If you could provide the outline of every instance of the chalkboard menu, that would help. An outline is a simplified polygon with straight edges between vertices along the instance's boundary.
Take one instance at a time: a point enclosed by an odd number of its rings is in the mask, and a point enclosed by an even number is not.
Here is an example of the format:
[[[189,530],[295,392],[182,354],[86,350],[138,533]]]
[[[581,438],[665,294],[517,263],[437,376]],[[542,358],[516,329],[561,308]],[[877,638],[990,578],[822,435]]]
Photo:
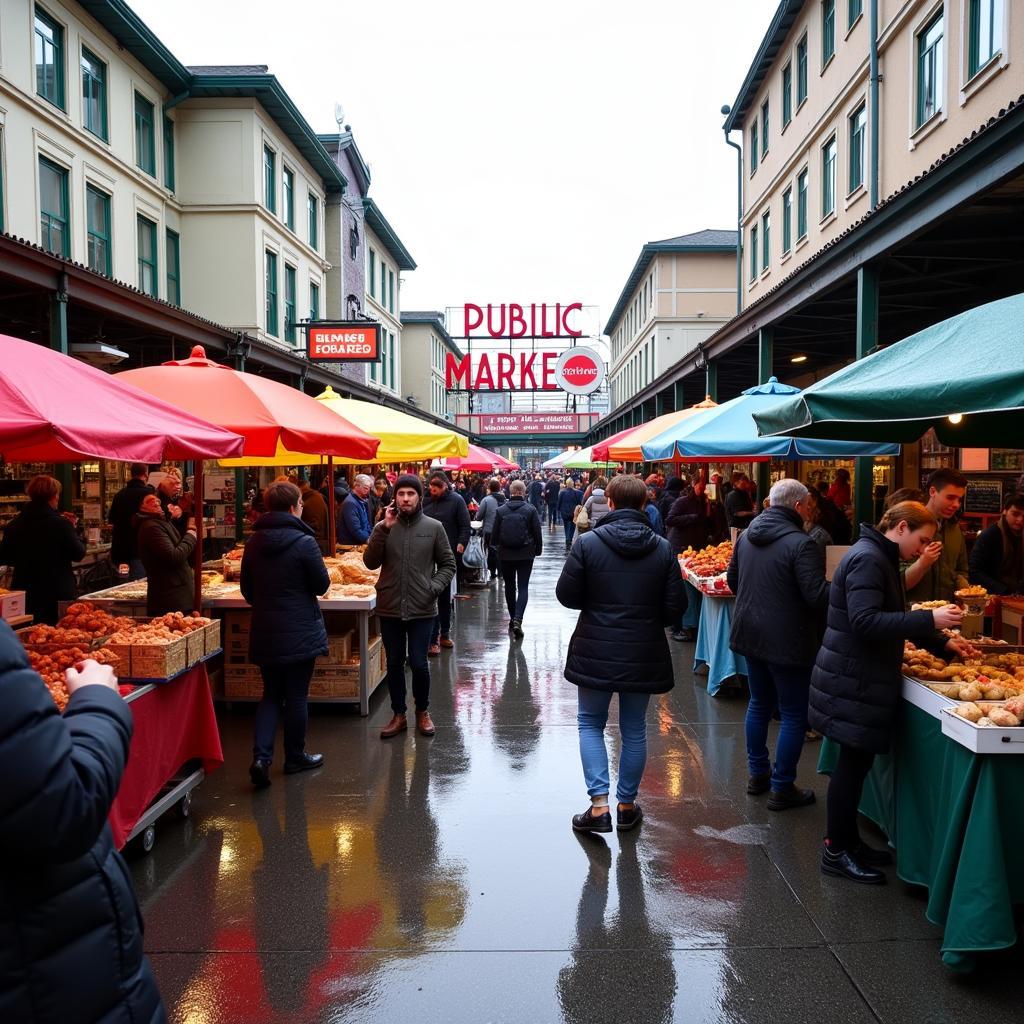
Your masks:
[[[968,478],[964,503],[964,511],[968,513],[976,513],[999,514],[1002,510],[1003,483],[998,479],[990,479]]]

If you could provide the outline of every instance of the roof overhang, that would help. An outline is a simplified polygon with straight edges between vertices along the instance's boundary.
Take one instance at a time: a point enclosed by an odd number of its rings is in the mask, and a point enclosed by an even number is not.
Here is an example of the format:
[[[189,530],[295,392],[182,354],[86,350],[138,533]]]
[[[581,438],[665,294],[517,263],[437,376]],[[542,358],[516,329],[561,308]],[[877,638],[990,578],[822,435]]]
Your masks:
[[[416,264],[413,258],[383,215],[376,203],[371,199],[364,199],[363,204],[366,223],[375,233],[401,270],[416,270]]]

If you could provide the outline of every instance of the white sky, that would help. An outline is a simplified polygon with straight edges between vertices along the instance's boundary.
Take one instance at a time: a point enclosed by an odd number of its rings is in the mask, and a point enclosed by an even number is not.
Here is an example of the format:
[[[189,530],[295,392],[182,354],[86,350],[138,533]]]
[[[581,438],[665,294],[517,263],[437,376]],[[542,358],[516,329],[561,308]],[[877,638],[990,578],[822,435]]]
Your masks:
[[[644,242],[702,229],[736,226],[736,154],[722,139],[720,106],[733,101],[777,5],[775,0],[633,0],[518,0],[512,5],[486,0],[390,0],[386,3],[305,0],[130,0],[131,6],[184,64],[268,64],[316,132],[335,132],[334,103],[339,100],[372,173],[371,194],[417,262],[418,270],[403,273],[403,309],[442,309],[467,302],[580,302],[600,307],[602,328]]]

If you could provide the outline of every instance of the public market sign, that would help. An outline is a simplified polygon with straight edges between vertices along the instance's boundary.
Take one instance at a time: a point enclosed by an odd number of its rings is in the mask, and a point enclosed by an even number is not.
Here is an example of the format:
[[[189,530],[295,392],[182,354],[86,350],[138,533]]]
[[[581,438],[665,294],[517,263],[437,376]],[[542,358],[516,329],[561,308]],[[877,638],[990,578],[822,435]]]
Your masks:
[[[485,352],[475,357],[467,354],[458,359],[450,352],[446,352],[446,386],[448,390],[479,391],[551,391],[560,389],[574,395],[586,395],[598,389],[606,377],[605,361],[593,350],[580,345],[560,352],[521,351],[516,355],[506,352],[491,353]]]
[[[580,431],[580,415],[572,413],[522,413],[518,414],[480,414],[476,416],[479,434],[534,433],[576,433]]]
[[[581,314],[584,306],[579,301],[567,304],[532,303],[528,306],[514,303],[488,304],[484,306],[466,302],[463,307],[464,339],[479,337],[518,339],[531,338],[583,337],[583,331],[574,326],[575,314]]]
[[[376,362],[380,357],[380,324],[366,321],[338,321],[334,322],[318,322],[301,325],[307,329],[307,357],[311,361],[362,362]]]

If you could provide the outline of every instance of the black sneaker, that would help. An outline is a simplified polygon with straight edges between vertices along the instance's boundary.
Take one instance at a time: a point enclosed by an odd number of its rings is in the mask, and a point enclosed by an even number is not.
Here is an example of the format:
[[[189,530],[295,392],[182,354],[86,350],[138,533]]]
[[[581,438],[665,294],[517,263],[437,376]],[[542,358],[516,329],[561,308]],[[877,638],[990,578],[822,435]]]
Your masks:
[[[671,640],[678,642],[685,642],[687,639],[683,632],[679,630],[674,630],[671,634]]]
[[[863,884],[885,884],[887,879],[884,873],[876,868],[859,862],[849,853],[844,851],[832,852],[826,844],[822,849],[821,862],[821,869],[822,873],[846,879]]]
[[[894,860],[891,850],[885,849],[875,849],[862,842],[853,850],[853,857],[859,864],[871,867],[881,867],[893,864]]]
[[[631,830],[638,826],[643,819],[643,813],[639,803],[635,803],[631,809],[617,808],[617,830],[621,832]]]
[[[767,802],[768,809],[775,811],[781,811],[793,808],[807,806],[814,803],[816,799],[813,791],[809,789],[800,789],[791,784],[784,789],[777,791],[773,790]]]
[[[249,770],[250,778],[253,785],[257,788],[265,788],[271,785],[270,772],[270,762],[265,760],[255,759],[252,763]]]
[[[760,795],[766,792],[770,789],[771,775],[769,772],[761,775],[749,776],[746,791],[748,795]]]
[[[520,639],[524,636],[524,632],[520,620],[513,620],[511,624],[511,629],[516,638]]]
[[[584,833],[611,833],[613,830],[610,811],[606,811],[599,815],[592,815],[590,808],[580,814],[574,815],[572,819],[572,826],[574,831]]]
[[[284,774],[292,774],[304,771],[318,768],[323,764],[324,758],[322,754],[315,754],[303,753],[300,758],[290,761],[286,761],[284,768]]]

